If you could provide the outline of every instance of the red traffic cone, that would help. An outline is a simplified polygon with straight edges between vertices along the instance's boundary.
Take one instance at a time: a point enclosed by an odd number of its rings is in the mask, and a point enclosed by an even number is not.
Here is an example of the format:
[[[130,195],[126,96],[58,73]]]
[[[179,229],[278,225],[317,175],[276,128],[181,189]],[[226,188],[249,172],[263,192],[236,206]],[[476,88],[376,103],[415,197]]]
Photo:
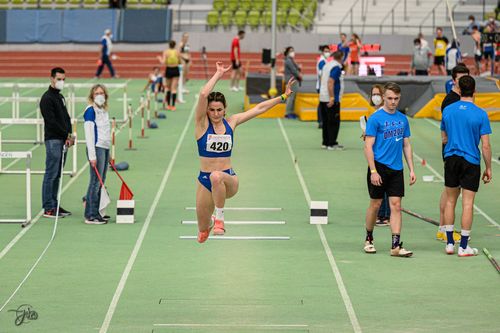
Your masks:
[[[424,159],[422,159],[422,163],[421,161],[422,166],[426,166],[426,160]]]

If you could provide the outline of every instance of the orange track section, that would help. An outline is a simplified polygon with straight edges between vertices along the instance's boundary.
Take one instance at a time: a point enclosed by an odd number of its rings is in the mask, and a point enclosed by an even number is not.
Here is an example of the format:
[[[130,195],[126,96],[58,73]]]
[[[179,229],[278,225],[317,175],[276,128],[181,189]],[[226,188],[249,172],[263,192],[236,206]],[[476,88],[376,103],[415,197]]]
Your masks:
[[[63,67],[69,76],[73,77],[90,78],[95,75],[98,52],[13,52],[0,52],[0,77],[47,77],[51,68],[58,66]],[[146,78],[153,67],[159,65],[157,60],[158,52],[118,52],[118,58],[112,62],[118,75],[123,78]],[[394,75],[401,71],[409,71],[410,56],[404,55],[386,55],[386,64],[384,71],[384,75]],[[261,53],[243,53],[242,58],[243,67],[246,71],[257,73],[269,73],[269,67],[261,64]],[[297,54],[296,59],[297,63],[301,64],[304,74],[316,74],[315,70],[317,54]],[[191,69],[189,77],[195,79],[205,78],[205,69],[200,52],[193,52]],[[223,61],[229,65],[229,52],[211,52],[207,54],[208,60],[208,75],[214,70],[216,61]],[[277,68],[279,72],[283,72],[283,56],[277,57]],[[102,77],[109,77],[109,71],[105,68]],[[468,58],[467,63],[473,64]],[[436,75],[434,67],[432,73]]]

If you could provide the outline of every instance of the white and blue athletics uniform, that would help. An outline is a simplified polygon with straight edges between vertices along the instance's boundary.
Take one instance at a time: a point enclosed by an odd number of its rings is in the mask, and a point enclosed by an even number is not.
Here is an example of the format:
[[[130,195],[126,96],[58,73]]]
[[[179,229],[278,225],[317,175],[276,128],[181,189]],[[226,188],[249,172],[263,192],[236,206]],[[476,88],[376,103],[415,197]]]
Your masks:
[[[376,186],[371,183],[371,173],[369,167],[367,179],[369,194],[372,199],[382,199],[385,191],[389,197],[404,197],[403,163],[402,159],[404,139],[411,136],[409,124],[406,116],[398,110],[393,114],[387,112],[382,108],[371,115],[367,122],[366,131],[366,136],[376,137],[373,146],[374,159],[377,172],[382,177],[382,186]]]

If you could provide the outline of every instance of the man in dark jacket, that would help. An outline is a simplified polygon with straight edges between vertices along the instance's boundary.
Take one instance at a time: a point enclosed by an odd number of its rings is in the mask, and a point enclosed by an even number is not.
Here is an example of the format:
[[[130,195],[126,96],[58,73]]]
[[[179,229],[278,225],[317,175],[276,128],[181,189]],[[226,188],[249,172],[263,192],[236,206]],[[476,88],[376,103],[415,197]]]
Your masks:
[[[63,146],[70,147],[74,142],[72,135],[71,121],[66,107],[66,103],[64,97],[61,93],[64,87],[65,75],[64,69],[57,67],[51,70],[50,85],[48,89],[43,95],[40,101],[40,109],[44,119],[45,129],[44,135],[45,139],[46,155],[46,167],[42,189],[42,198],[44,213],[44,217],[55,218],[57,214],[56,210],[58,205],[57,200],[59,181],[61,174],[61,166],[63,155]],[[72,214],[68,211],[59,206],[59,216],[62,217]]]

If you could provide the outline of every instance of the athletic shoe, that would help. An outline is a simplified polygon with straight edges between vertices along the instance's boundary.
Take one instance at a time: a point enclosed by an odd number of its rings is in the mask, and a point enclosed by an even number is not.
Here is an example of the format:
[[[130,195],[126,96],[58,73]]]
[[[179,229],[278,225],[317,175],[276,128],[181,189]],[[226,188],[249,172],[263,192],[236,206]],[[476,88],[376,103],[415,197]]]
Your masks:
[[[327,148],[326,149],[330,151],[337,150],[333,147],[335,146],[327,146]]]
[[[322,150],[323,149],[327,149],[327,146],[325,145],[321,145]]]
[[[446,232],[442,232],[438,230],[436,234],[436,239],[445,242],[447,242],[447,237]],[[461,236],[461,235],[459,232],[455,231],[453,233],[453,238],[455,242],[460,242]]]
[[[170,106],[170,109],[168,110],[172,111],[176,111],[176,106]]]
[[[402,257],[411,257],[413,253],[412,251],[407,250],[402,247],[403,243],[401,242],[399,246],[390,250],[390,254],[391,256]]]
[[[459,247],[458,252],[458,256],[460,257],[477,256],[478,254],[478,249],[476,248],[472,248],[469,246],[468,245],[466,249]]]
[[[230,90],[234,92],[238,92],[238,88],[236,87],[231,87]]]
[[[103,215],[105,216],[101,216],[103,220],[105,220],[107,223],[110,219],[110,216],[108,215]]]
[[[343,150],[345,149],[343,145],[337,144],[333,146],[334,150]]]
[[[376,226],[388,226],[390,225],[389,221],[390,220],[385,218],[383,219],[377,218],[375,225]]]
[[[69,211],[68,211],[61,207],[59,207],[59,214],[64,217],[67,216],[69,216],[73,214]]]
[[[57,218],[56,209],[48,209],[50,210],[45,210],[43,216],[47,218]],[[66,216],[62,215],[61,210],[59,213],[59,217],[62,218],[63,218]]]
[[[213,235],[223,235],[225,234],[224,221],[222,220],[215,220],[213,228]]]
[[[364,252],[369,254],[373,254],[376,253],[376,250],[372,241],[365,241]]]
[[[108,222],[105,220],[100,216],[98,217],[90,218],[86,218],[85,221],[86,224],[90,224],[99,225],[105,224]]]
[[[454,254],[455,253],[454,250],[455,252],[454,244],[448,243],[445,248],[445,252],[450,255]]]

